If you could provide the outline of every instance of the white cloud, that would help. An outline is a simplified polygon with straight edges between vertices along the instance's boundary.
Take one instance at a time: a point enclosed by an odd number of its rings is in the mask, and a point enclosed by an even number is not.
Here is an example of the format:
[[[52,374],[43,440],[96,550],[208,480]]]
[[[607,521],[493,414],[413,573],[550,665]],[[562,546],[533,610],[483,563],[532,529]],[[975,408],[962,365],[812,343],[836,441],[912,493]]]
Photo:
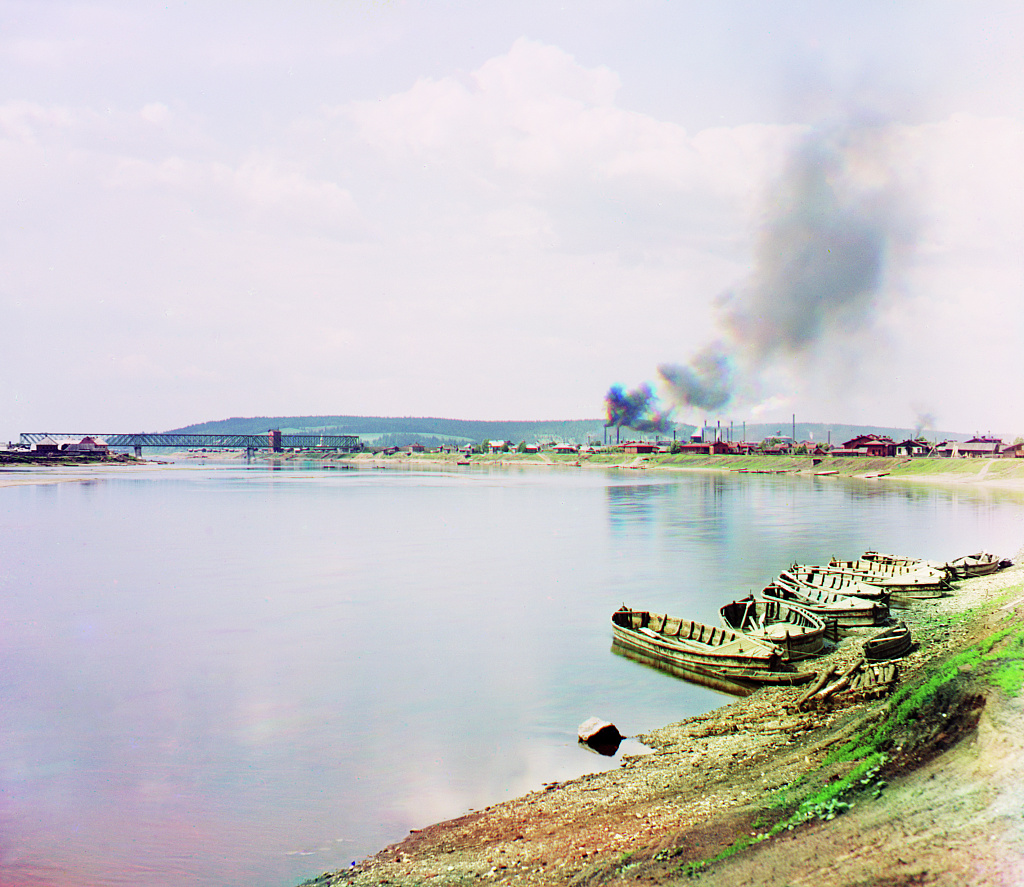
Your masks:
[[[598,415],[607,385],[650,380],[658,363],[686,360],[716,334],[714,299],[747,275],[767,189],[806,126],[755,122],[688,132],[678,123],[624,106],[622,78],[603,64],[582,64],[560,47],[521,38],[471,71],[417,79],[375,101],[342,99],[316,112],[307,107],[276,125],[234,133],[171,91],[110,108],[102,102],[50,103],[14,99],[0,106],[0,191],[13,209],[0,224],[9,245],[0,304],[20,320],[18,332],[0,333],[8,359],[3,381],[20,392],[18,423],[48,424],[25,403],[60,403],[30,366],[43,349],[63,380],[85,361],[105,379],[112,428],[153,383],[162,393],[146,407],[165,411],[141,424],[164,427],[219,414],[336,411],[496,416]],[[1001,352],[1021,329],[1022,126],[1016,118],[986,118],[962,113],[938,121],[890,126],[891,159],[914,198],[919,236],[870,335],[879,360],[858,369],[856,352],[843,363],[850,405],[865,379],[864,421],[896,421],[910,404],[938,400],[975,382],[970,368],[915,370],[935,360],[931,342],[953,350],[972,308],[1002,321],[986,357],[990,373],[1008,365]],[[761,380],[756,399],[835,419],[835,382],[782,373]],[[87,414],[88,397],[80,392],[72,400]],[[1001,412],[1021,407],[1010,393]]]

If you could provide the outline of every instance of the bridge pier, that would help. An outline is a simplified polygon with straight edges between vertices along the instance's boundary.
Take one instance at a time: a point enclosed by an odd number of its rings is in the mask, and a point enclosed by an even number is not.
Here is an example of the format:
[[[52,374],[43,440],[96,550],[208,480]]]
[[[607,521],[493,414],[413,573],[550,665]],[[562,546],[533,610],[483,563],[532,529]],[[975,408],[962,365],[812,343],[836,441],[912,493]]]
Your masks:
[[[134,449],[134,453],[136,458],[142,458],[142,446],[139,444],[135,444]]]

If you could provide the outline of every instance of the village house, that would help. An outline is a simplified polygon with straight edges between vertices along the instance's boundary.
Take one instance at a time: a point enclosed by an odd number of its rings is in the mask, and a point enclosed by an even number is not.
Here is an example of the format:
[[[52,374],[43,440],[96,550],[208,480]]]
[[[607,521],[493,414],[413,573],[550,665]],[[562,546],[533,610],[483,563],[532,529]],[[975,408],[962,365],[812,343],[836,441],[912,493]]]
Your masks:
[[[700,455],[716,455],[729,454],[733,452],[731,445],[723,441],[692,441],[679,445],[676,449],[680,452],[685,454]]]
[[[790,455],[794,453],[798,445],[795,439],[788,437],[772,437],[761,441],[757,448],[758,452],[765,455]]]
[[[103,439],[86,436],[78,440],[71,439],[57,440],[47,437],[33,445],[32,452],[41,455],[54,455],[58,454],[71,455],[109,455],[109,447]]]
[[[897,455],[898,446],[889,436],[869,435],[861,435],[843,443],[841,447],[835,448],[831,451],[831,455],[839,457],[848,456],[893,457]]]
[[[989,437],[976,437],[958,445],[959,453],[962,457],[977,458],[991,458],[999,455],[1003,444],[1001,439]]]
[[[923,439],[907,439],[897,445],[897,453],[903,454],[909,457],[919,457],[929,455],[935,448],[933,444]]]
[[[636,441],[630,441],[620,445],[623,453],[638,454],[650,454],[658,451],[658,446],[652,443]]]

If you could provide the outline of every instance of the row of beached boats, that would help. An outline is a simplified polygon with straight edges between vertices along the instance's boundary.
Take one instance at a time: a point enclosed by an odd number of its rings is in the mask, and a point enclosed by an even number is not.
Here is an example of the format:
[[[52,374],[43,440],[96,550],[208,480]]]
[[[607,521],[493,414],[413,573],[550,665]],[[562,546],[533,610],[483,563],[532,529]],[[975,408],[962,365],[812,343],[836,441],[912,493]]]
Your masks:
[[[854,562],[831,559],[827,565],[792,565],[762,590],[760,598],[752,595],[721,607],[721,627],[622,606],[612,617],[615,652],[683,678],[743,696],[762,685],[798,685],[815,679],[816,672],[805,668],[806,661],[823,653],[829,641],[835,641],[845,629],[878,628],[863,643],[863,659],[876,662],[902,657],[913,645],[911,634],[905,623],[892,619],[889,607],[906,607],[914,601],[948,594],[952,581],[990,573],[1009,565],[1007,561],[982,552],[942,564],[868,551]]]

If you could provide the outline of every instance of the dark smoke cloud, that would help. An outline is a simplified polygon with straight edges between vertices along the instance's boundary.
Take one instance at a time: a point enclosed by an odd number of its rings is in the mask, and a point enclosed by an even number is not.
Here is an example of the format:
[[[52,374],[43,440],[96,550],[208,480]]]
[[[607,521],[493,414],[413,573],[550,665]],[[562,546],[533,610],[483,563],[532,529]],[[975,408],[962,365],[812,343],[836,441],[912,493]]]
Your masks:
[[[685,364],[664,364],[658,369],[673,404],[715,413],[727,407],[744,385],[754,389],[759,374],[771,365],[818,356],[819,347],[830,335],[844,335],[868,327],[873,319],[891,258],[912,237],[898,184],[888,161],[885,124],[871,123],[814,131],[798,144],[767,196],[765,218],[757,237],[754,266],[749,277],[719,299],[721,336]],[[659,407],[648,398],[646,408],[656,413]]]
[[[733,368],[729,355],[720,343],[710,346],[693,358],[688,366],[665,364],[658,367],[658,372],[669,389],[673,401],[678,404],[692,406],[707,412],[718,410],[728,403],[732,395]]]
[[[628,392],[618,385],[612,385],[605,398],[607,414],[606,427],[629,427],[642,432],[666,432],[672,427],[671,418],[671,411],[662,411],[658,406],[657,399],[649,385],[644,384],[633,390]]]
[[[756,367],[783,355],[803,355],[815,347],[828,332],[860,328],[869,323],[879,296],[890,248],[907,233],[896,186],[886,162],[883,132],[879,127],[849,128],[830,134],[815,133],[798,146],[770,196],[768,215],[758,238],[755,267],[750,280],[723,299],[725,325],[743,356]]]

